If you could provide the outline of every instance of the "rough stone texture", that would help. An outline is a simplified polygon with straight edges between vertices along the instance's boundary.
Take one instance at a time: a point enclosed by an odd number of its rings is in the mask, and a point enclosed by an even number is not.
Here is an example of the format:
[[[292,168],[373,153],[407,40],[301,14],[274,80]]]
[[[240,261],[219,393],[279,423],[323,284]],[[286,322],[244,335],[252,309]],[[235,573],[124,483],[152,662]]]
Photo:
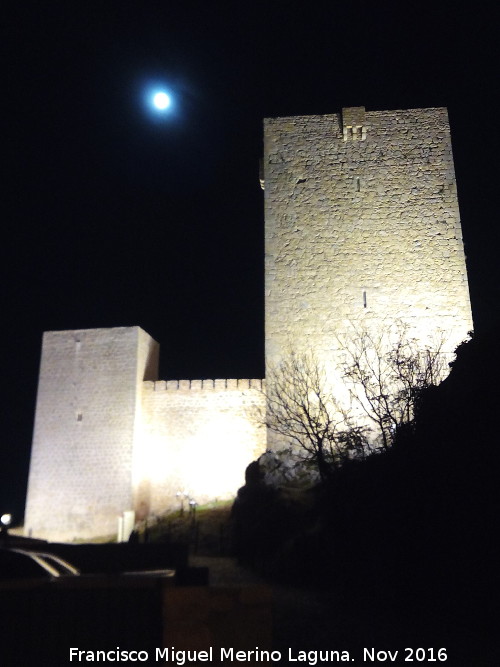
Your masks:
[[[35,536],[61,540],[116,533],[117,518],[123,511],[133,508],[131,477],[134,443],[142,382],[157,377],[158,345],[139,327],[52,332],[44,333],[25,521],[25,531]]]
[[[410,326],[412,336],[421,341],[431,341],[439,331],[445,333],[447,351],[452,351],[472,327],[472,323],[447,113],[444,108],[366,112],[361,108],[344,109],[343,114],[266,119],[264,156],[266,245],[266,362],[275,362],[292,347],[295,351],[313,350],[321,356],[334,348],[336,335],[348,332],[352,323],[377,329],[399,320]]]
[[[184,491],[198,503],[233,497],[243,484],[245,467],[264,451],[266,433],[262,424],[264,403],[261,380],[193,380],[157,381],[159,345],[139,327],[44,333],[25,523],[25,533],[60,541],[69,541],[116,533],[118,517],[125,511],[134,510],[137,520],[179,505],[177,491]]]
[[[400,322],[409,327],[409,334],[425,345],[443,335],[450,353],[472,327],[472,322],[446,109],[366,112],[363,107],[352,107],[336,115],[266,119],[264,157],[266,264],[266,364],[275,363],[288,352],[313,352],[336,379],[334,358],[339,348],[338,337],[352,334],[352,324],[381,332]],[[266,434],[261,424],[264,407],[261,380],[157,380],[158,345],[139,327],[45,333],[44,337],[25,525],[27,533],[62,541],[116,532],[117,516],[133,508],[138,519],[178,504],[175,494],[183,490],[198,502],[232,495],[243,482],[245,467],[265,450]]]

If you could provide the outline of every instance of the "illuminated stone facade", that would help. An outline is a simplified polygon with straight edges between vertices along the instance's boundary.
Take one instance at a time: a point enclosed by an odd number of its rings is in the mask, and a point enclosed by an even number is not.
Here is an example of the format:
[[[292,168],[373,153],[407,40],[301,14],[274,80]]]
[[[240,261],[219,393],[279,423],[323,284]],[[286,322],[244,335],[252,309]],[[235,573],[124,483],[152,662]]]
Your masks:
[[[141,453],[136,466],[137,481],[142,491],[135,502],[140,515],[144,515],[144,508],[148,507],[156,514],[177,503],[176,492],[184,490],[201,503],[217,499],[232,498],[244,483],[244,472],[249,463],[259,457],[266,448],[266,432],[264,424],[264,406],[263,379],[216,379],[145,382],[142,387]]]
[[[328,367],[339,348],[338,340],[358,326],[379,330],[401,321],[422,344],[444,336],[446,350],[452,351],[472,327],[472,323],[447,113],[445,109],[371,112],[357,106],[332,115],[266,119],[263,168],[266,246],[265,291],[266,364],[275,363],[290,351],[312,351]],[[139,327],[46,333],[44,337],[25,525],[28,534],[62,540],[116,533],[117,517],[133,509],[137,519],[180,505],[176,493],[184,491],[200,502],[231,496],[243,482],[245,467],[266,448],[262,380],[157,380],[159,346]],[[335,380],[335,362],[330,375]]]
[[[431,342],[437,337],[444,338],[446,351],[452,352],[472,327],[471,312],[447,113],[445,108],[366,112],[361,106],[330,115],[266,119],[264,161],[266,252],[265,280],[266,298],[266,362],[277,362],[292,346],[295,351],[313,350],[321,357],[332,353],[339,335],[349,334],[353,326],[380,330],[397,321],[406,324],[410,335],[423,342]]]
[[[26,530],[36,536],[66,539],[81,536],[105,534],[116,530],[116,517],[132,506],[131,468],[140,397],[138,393],[138,378],[154,376],[158,350],[153,341],[137,328],[119,328],[44,333],[43,341],[25,523]],[[114,524],[110,532],[110,515]]]
[[[265,450],[265,430],[259,417],[263,409],[262,380],[218,380],[161,382],[157,380],[159,345],[139,327],[50,332],[44,334],[24,531],[34,536],[66,541],[116,533],[118,517],[133,508],[137,520],[179,505],[178,491],[185,492],[199,503],[233,497],[243,483],[246,465]]]

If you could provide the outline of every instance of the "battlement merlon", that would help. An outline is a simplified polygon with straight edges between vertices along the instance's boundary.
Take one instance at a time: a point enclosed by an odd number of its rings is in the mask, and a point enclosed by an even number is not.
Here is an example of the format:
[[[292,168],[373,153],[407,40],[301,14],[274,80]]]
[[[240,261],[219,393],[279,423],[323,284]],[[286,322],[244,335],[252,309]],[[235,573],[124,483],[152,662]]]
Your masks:
[[[344,141],[348,141],[350,139],[354,141],[359,140],[365,140],[367,131],[365,116],[365,107],[348,107],[342,109],[342,123],[343,137]]]
[[[174,391],[235,391],[256,390],[260,392],[264,390],[265,386],[265,379],[217,379],[187,380],[183,380],[169,380],[147,381],[143,382],[143,387],[144,391],[153,392]]]

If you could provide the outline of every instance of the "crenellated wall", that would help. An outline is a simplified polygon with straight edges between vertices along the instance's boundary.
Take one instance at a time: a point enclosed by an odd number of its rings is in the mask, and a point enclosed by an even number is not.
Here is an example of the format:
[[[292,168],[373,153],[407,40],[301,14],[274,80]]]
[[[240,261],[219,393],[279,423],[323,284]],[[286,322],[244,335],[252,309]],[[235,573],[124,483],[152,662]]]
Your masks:
[[[134,509],[136,520],[180,506],[176,492],[184,492],[199,503],[233,497],[243,484],[246,466],[265,450],[264,404],[263,381],[251,379],[179,380],[157,381],[159,345],[139,327],[52,332],[44,333],[25,522],[25,533],[53,540],[66,541],[116,534],[118,517]]]
[[[205,390],[214,390],[218,391],[225,390],[234,390],[257,389],[262,391],[264,387],[264,380],[260,379],[204,379],[202,380],[162,380],[156,381],[147,385],[150,389],[152,387],[154,392],[167,391],[184,391],[190,389],[194,391]]]
[[[137,504],[141,514],[147,510],[157,513],[179,503],[175,493],[185,492],[198,503],[233,497],[240,486],[244,484],[245,468],[266,449],[266,435],[264,421],[264,406],[263,381],[259,379],[216,379],[145,382],[142,388],[142,413],[141,460],[139,464],[143,471],[142,492]]]
[[[265,191],[265,315],[266,365],[274,364],[290,352],[312,352],[327,369],[332,386],[337,389],[335,359],[342,347],[340,338],[352,336],[353,326],[380,333],[402,323],[422,345],[443,337],[448,353],[465,337],[472,323],[447,111],[442,108],[366,112],[363,107],[350,107],[337,114],[266,119],[264,127],[264,154],[262,180]],[[178,493],[185,493],[199,503],[232,496],[243,482],[245,467],[265,450],[267,434],[263,425],[265,405],[263,379],[157,380],[159,345],[139,327],[114,328],[44,333],[25,523],[26,533],[58,540],[82,539],[115,532],[118,516],[133,509],[138,519],[179,505]]]

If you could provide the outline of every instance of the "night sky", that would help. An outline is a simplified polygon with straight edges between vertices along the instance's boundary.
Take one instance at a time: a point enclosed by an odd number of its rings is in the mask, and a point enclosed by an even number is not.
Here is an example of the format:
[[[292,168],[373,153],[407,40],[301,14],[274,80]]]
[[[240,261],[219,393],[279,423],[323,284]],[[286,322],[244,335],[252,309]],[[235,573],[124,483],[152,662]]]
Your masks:
[[[460,204],[476,330],[496,326],[500,300],[499,223],[494,205],[497,183],[497,37],[486,3],[478,10],[448,3],[331,2],[328,10],[318,2],[103,2],[99,3],[35,2],[11,3],[3,12],[3,120],[2,325],[2,404],[0,484],[0,512],[13,511],[19,520],[24,505],[42,331],[49,330],[140,325],[161,344],[161,378],[256,377],[263,376],[263,195],[258,182],[258,164],[262,151],[262,118],[270,116],[333,113],[345,106],[364,106],[369,110],[447,106],[449,110]],[[163,84],[174,97],[172,112],[159,119],[145,104],[144,95],[155,84]]]

